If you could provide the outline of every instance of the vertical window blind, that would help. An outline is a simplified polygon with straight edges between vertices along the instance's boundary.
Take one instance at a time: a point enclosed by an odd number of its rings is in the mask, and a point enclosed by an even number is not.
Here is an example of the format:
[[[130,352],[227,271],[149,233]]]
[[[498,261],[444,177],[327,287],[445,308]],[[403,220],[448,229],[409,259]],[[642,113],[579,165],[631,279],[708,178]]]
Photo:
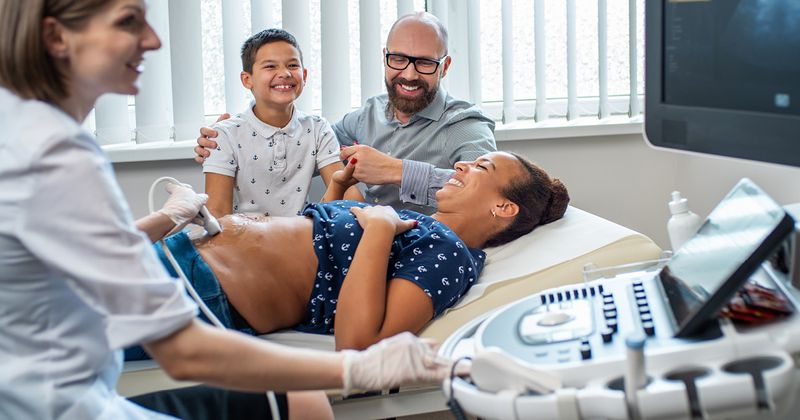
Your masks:
[[[298,39],[310,79],[297,103],[299,109],[324,116],[334,122],[370,97],[384,92],[382,48],[390,26],[398,16],[424,9],[439,17],[450,32],[448,51],[454,62],[442,84],[452,95],[482,105],[489,115],[505,124],[521,120],[541,121],[560,119],[567,122],[580,118],[596,118],[600,123],[613,115],[637,116],[641,113],[643,33],[642,0],[335,0],[158,0],[149,2],[148,18],[163,42],[160,50],[146,54],[146,70],[140,78],[140,93],[134,97],[107,94],[99,99],[89,124],[102,144],[142,144],[195,139],[199,127],[209,124],[222,112],[240,113],[247,106],[252,95],[240,85],[240,46],[252,33],[269,27],[283,27]]]

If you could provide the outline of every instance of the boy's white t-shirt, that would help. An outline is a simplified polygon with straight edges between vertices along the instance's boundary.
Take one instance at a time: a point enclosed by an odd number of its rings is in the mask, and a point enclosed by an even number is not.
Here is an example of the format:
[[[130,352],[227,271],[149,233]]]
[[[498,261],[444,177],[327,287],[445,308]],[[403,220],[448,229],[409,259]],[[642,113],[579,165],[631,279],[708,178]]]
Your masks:
[[[290,122],[283,128],[273,127],[259,120],[253,112],[254,101],[244,113],[213,125],[218,134],[216,140],[218,147],[212,150],[203,167],[204,173],[215,173],[236,178],[233,197],[233,212],[258,213],[273,216],[286,216],[297,215],[305,204],[312,177],[318,169],[339,161],[339,144],[329,123],[322,117],[306,114],[295,108]]]

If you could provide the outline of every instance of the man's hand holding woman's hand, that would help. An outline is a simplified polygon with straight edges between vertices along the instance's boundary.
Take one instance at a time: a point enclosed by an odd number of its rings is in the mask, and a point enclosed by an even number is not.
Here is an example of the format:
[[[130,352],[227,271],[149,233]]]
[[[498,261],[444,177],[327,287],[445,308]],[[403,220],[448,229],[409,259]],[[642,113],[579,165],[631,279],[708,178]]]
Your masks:
[[[348,147],[343,147],[340,152],[340,160],[356,159],[359,163],[352,176],[361,182],[378,185],[395,184],[400,185],[402,178],[402,160],[394,158],[375,149],[369,146],[356,144]]]

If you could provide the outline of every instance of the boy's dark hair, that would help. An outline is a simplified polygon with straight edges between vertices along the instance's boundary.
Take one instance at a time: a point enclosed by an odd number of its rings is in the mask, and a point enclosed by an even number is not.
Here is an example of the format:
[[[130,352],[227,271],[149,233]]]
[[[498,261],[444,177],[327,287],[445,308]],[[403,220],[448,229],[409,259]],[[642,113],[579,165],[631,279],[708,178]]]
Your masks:
[[[276,42],[285,42],[296,48],[300,56],[301,66],[303,63],[303,56],[302,51],[295,37],[289,32],[279,28],[269,28],[257,33],[253,35],[244,42],[241,51],[242,66],[244,72],[252,73],[253,67],[257,52],[259,48],[266,44]]]

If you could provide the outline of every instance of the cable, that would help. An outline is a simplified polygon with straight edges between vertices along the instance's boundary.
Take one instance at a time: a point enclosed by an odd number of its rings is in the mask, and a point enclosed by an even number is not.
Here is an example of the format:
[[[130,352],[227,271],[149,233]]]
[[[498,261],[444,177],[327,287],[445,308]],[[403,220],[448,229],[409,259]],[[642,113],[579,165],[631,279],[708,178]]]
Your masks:
[[[213,313],[205,304],[186,277],[183,271],[173,256],[170,250],[167,246],[163,238],[159,241],[169,261],[182,281],[186,289],[198,305],[203,313],[209,320],[212,324],[220,328],[225,329],[225,327]],[[182,184],[175,179],[170,177],[161,177],[155,181],[151,186],[148,199],[149,212],[152,213],[155,211],[153,202],[155,189],[157,185],[163,182],[169,182],[180,185]]]
[[[227,328],[224,325],[207,306],[200,297],[185,275],[182,269],[175,259],[162,237],[159,241],[166,256],[175,271],[192,298],[198,305],[200,309],[210,322],[215,326],[224,330]],[[154,197],[155,187],[164,182],[170,182],[175,184],[182,185],[179,181],[171,177],[161,177],[152,183],[148,195],[148,206],[150,214],[154,212]],[[277,399],[273,391],[266,391],[266,396],[270,406],[272,419],[277,420],[281,419],[280,412],[278,408]]]
[[[463,409],[460,405],[455,398],[454,393],[454,381],[457,377],[455,373],[455,370],[458,363],[465,360],[471,360],[471,357],[467,356],[463,356],[455,360],[451,368],[450,378],[450,382],[449,386],[450,390],[449,394],[450,394],[447,404],[456,420],[467,420],[466,414]]]

